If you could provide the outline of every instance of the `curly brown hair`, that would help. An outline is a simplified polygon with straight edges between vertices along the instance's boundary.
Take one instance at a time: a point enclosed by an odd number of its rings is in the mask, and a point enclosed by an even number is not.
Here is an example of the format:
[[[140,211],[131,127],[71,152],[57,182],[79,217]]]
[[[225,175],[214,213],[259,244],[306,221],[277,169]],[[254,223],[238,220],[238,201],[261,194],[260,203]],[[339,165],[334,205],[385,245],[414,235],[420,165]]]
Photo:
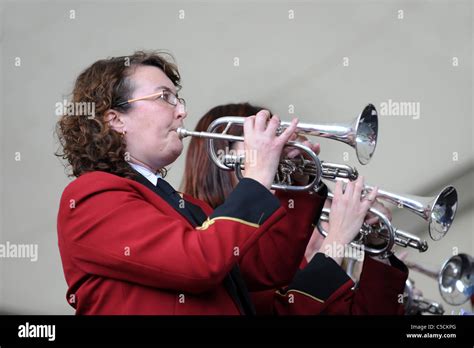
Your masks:
[[[77,108],[73,108],[62,115],[56,125],[56,134],[59,140],[60,147],[54,155],[67,160],[66,166],[72,170],[68,175],[77,177],[85,173],[93,171],[103,171],[124,177],[133,178],[136,174],[126,160],[126,144],[123,136],[111,128],[105,118],[106,111],[112,109],[122,112],[126,112],[133,106],[127,103],[117,107],[117,105],[131,99],[134,90],[134,86],[129,78],[133,73],[136,67],[142,65],[157,67],[162,70],[179,90],[181,88],[179,71],[170,53],[155,51],[138,51],[129,56],[115,57],[97,61],[81,73],[76,80],[72,94],[70,105],[89,105],[83,103],[91,103],[95,109],[93,117],[77,114]],[[162,168],[162,174],[166,175],[166,169]]]

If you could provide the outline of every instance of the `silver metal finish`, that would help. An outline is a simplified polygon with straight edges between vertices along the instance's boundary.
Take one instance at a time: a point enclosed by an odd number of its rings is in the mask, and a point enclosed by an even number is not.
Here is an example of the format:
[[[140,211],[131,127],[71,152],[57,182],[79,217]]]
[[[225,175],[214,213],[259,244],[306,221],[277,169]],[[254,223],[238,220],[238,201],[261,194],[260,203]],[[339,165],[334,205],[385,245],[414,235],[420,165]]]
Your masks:
[[[453,256],[446,261],[439,272],[436,272],[429,270],[422,266],[413,262],[405,261],[405,263],[408,267],[429,277],[437,280],[440,293],[443,300],[452,305],[460,305],[470,300],[474,293],[474,261],[473,257],[467,254],[462,253]]]
[[[438,279],[439,290],[443,299],[448,303],[454,305],[459,305],[469,301],[474,294],[474,262],[472,256],[465,254],[459,254],[452,257],[446,261],[441,270]]]
[[[385,257],[389,256],[393,247],[396,242],[401,240],[401,237],[396,235],[396,230],[387,217],[375,208],[371,208],[370,211],[379,217],[379,225],[375,227],[364,223],[361,228],[358,235],[355,240],[351,242],[351,245],[357,248],[361,248],[370,255]],[[320,218],[317,225],[319,232],[325,237],[327,237],[328,233],[322,226],[322,222],[329,222],[329,218],[330,208],[323,208]],[[372,247],[368,245],[367,246],[369,237],[373,237],[382,239],[386,242],[378,247]],[[328,199],[332,199],[334,197],[332,193],[328,191]]]
[[[374,105],[368,104],[363,110],[359,116],[350,123],[318,124],[298,123],[297,133],[301,134],[328,138],[346,143],[355,149],[359,162],[363,165],[367,164],[373,156],[376,147],[378,131],[378,115]],[[280,127],[281,132],[290,125],[290,122],[281,122]]]
[[[435,315],[443,315],[445,311],[442,305],[436,302],[426,299],[420,295],[416,294],[416,290],[414,281],[410,279],[407,279],[405,287],[404,296],[405,315],[416,315],[420,314],[427,313]]]
[[[437,241],[443,238],[449,230],[454,220],[458,204],[458,197],[457,190],[452,186],[446,186],[436,196],[430,197],[419,197],[407,195],[402,195],[378,189],[377,198],[406,209],[419,216],[428,222],[428,228],[429,234],[432,240]],[[346,175],[335,175],[333,179],[323,175],[323,178],[333,181],[352,181],[357,179],[357,170],[352,168],[353,172],[352,179],[348,179]],[[374,187],[365,184],[364,190],[364,194],[368,194]],[[406,232],[400,231],[400,235],[406,234]]]
[[[409,210],[415,214],[421,217],[428,222],[429,233],[432,240],[437,241],[441,239],[446,235],[454,220],[457,207],[458,197],[456,189],[452,186],[447,186],[440,191],[435,197],[417,197],[405,195],[404,196],[379,189],[377,195],[378,198]],[[366,192],[372,191],[373,187],[366,186]]]
[[[318,190],[322,176],[332,180],[337,177],[353,180],[357,177],[357,171],[347,165],[334,164],[326,162],[322,163],[316,153],[306,146],[294,141],[290,141],[285,146],[299,149],[306,155],[295,158],[285,158],[280,161],[272,188],[278,190],[297,191]],[[375,151],[378,131],[378,117],[376,109],[372,104],[368,104],[354,121],[348,124],[317,124],[299,123],[296,130],[296,134],[324,137],[343,142],[355,148],[360,164],[367,164]],[[226,116],[214,120],[208,128],[207,132],[201,132],[189,131],[183,128],[178,128],[177,132],[180,138],[191,136],[207,139],[208,152],[212,161],[222,170],[234,170],[238,178],[242,178],[242,173],[244,160],[243,156],[219,156],[216,151],[215,140],[234,141],[244,142],[244,136],[236,136],[228,134],[232,127],[243,127],[246,117]],[[293,179],[294,175],[310,175],[312,179],[309,184],[303,186],[295,185]],[[283,132],[292,123],[281,121],[277,133]]]

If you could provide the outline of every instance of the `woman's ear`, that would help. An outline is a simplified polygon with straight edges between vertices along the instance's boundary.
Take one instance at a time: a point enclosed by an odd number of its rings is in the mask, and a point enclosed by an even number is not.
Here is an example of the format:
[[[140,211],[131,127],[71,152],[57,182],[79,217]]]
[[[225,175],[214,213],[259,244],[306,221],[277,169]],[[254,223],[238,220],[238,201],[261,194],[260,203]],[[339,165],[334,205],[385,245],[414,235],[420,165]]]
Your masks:
[[[124,134],[126,130],[125,129],[125,125],[121,118],[120,119],[120,114],[116,111],[112,109],[110,109],[106,111],[104,119],[106,123],[107,122],[111,128],[120,134]]]

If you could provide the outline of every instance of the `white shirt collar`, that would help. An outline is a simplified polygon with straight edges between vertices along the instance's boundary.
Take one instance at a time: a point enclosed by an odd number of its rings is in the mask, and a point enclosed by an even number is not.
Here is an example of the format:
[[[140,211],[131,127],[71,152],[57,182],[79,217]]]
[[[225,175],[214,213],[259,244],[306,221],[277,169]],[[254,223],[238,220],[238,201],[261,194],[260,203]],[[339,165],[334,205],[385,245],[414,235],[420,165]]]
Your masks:
[[[159,172],[156,174],[154,173],[149,169],[145,167],[134,163],[128,162],[132,167],[146,178],[155,186],[157,185],[157,182],[160,177],[161,179],[161,175]]]

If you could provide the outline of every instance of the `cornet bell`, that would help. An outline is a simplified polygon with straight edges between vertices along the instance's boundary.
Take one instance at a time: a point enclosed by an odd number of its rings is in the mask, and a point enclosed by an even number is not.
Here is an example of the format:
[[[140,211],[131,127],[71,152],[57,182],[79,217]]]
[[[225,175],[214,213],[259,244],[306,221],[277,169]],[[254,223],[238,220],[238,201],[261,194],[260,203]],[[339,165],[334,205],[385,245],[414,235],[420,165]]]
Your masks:
[[[432,204],[431,210],[428,211],[429,233],[431,238],[436,241],[439,240],[445,236],[452,224],[454,220],[457,207],[458,198],[456,189],[452,186],[447,186],[442,190],[434,200]]]
[[[368,104],[354,123],[354,132],[356,136],[354,144],[359,162],[364,165],[368,163],[372,157],[375,151],[377,141],[378,127],[378,117],[376,109],[372,104]]]
[[[318,124],[298,123],[296,133],[304,135],[308,135],[321,137],[339,141],[347,144],[354,148],[359,162],[363,165],[368,164],[374,153],[377,144],[378,128],[378,114],[374,105],[368,104],[362,111],[359,116],[350,123],[338,123]],[[282,121],[280,124],[280,132],[290,126],[291,122]],[[212,131],[212,126],[211,124],[208,131]]]
[[[458,254],[447,260],[443,266],[439,275],[438,280],[439,289],[442,297],[447,303],[454,305],[459,305],[464,303],[469,300],[474,293],[474,264],[473,259],[470,255],[464,254]]]

